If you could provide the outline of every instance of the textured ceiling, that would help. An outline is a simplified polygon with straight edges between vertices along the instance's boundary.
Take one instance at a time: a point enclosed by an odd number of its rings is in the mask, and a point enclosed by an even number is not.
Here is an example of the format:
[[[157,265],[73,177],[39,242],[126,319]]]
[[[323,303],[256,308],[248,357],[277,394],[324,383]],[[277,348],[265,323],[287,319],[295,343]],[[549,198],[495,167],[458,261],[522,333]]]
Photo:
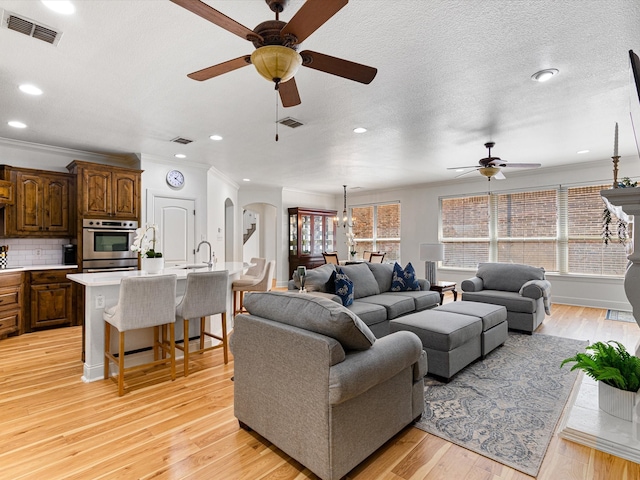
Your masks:
[[[185,74],[252,52],[253,45],[166,0],[75,0],[76,13],[71,16],[56,15],[36,0],[0,1],[0,7],[64,32],[58,47],[0,28],[0,137],[94,152],[119,154],[144,153],[169,160],[210,164],[237,182],[249,176],[253,182],[339,194],[342,183],[369,189],[451,180],[458,174],[445,168],[473,164],[487,153],[483,144],[490,140],[497,142],[493,154],[512,162],[539,162],[545,167],[603,159],[612,156],[614,122],[620,123],[620,155],[637,157],[629,113],[630,104],[638,108],[638,98],[630,95],[628,49],[640,50],[640,2],[633,0],[532,0],[353,0],[303,43],[301,47],[377,67],[378,75],[368,86],[302,67],[296,76],[302,105],[278,110],[278,118],[291,116],[305,124],[298,128],[279,127],[280,141],[275,143],[276,99],[273,86],[259,76],[250,66],[201,83],[188,79]],[[208,4],[249,28],[274,17],[263,0],[207,0]],[[544,85],[529,80],[534,71],[552,67],[561,70],[559,75]],[[45,91],[39,98],[19,93],[18,84],[32,82]],[[280,20],[288,21],[302,4],[302,0],[291,0]],[[10,119],[21,120],[30,127],[19,131],[6,125]],[[186,147],[168,142],[179,135],[195,141]],[[216,132],[225,140],[216,143],[207,138]],[[352,132],[357,125],[369,130],[359,135]],[[188,155],[186,161],[172,158],[178,152]]]

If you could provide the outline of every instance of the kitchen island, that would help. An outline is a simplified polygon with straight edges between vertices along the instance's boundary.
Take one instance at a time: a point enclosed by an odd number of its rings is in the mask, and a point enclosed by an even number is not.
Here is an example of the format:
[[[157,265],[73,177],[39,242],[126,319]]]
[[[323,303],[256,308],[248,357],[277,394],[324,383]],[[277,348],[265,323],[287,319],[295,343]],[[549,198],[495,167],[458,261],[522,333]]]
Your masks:
[[[207,271],[210,267],[197,265],[197,268],[187,268],[180,266],[166,268],[159,274],[150,274],[142,270],[97,273],[69,274],[67,278],[85,288],[84,322],[84,367],[82,379],[85,383],[103,379],[104,351],[104,325],[103,314],[104,308],[118,303],[120,284],[122,278],[169,274],[175,274],[177,278],[176,296],[181,297],[184,293],[186,282],[186,278],[189,273]],[[146,362],[153,354],[150,348],[152,336],[152,329],[143,329],[127,333],[125,348],[127,352],[140,351],[132,355],[127,355],[127,360],[131,359],[132,364]],[[227,331],[231,330],[233,321],[232,308],[232,294],[231,285],[233,280],[239,277],[247,266],[241,262],[228,262],[211,267],[211,269],[220,271],[227,270],[229,275],[227,303],[228,320]],[[182,329],[182,322],[177,322],[175,327],[176,333],[176,341],[182,341],[184,337]],[[191,322],[189,336],[193,337],[199,335],[199,327],[198,322]],[[214,322],[212,329],[212,333],[221,333],[221,327],[218,320],[218,325]],[[113,340],[112,349],[116,349],[117,335]],[[221,315],[215,315],[216,322]],[[176,350],[178,357],[181,352]]]

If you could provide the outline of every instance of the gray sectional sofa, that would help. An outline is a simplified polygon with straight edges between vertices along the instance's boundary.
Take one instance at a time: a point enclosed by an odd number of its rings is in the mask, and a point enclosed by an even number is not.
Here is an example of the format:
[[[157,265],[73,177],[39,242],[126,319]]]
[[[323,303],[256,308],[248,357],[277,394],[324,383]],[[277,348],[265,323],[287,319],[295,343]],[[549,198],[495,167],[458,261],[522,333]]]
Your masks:
[[[423,377],[427,372],[427,359],[419,338],[409,331],[396,332],[378,339],[358,317],[344,307],[329,299],[311,295],[283,292],[253,293],[246,294],[244,305],[250,313],[236,316],[230,346],[234,356],[234,413],[243,428],[252,429],[325,480],[340,479],[402,429],[421,416],[424,406]]]
[[[463,291],[462,300],[467,301],[486,303],[505,306],[507,310],[507,320],[509,329],[533,333],[543,321],[546,314],[550,314],[551,296],[551,284],[545,277],[545,269],[521,264],[503,263],[494,263],[480,263],[475,276],[462,282],[461,287]]]
[[[429,281],[422,279],[418,279],[421,291],[414,291],[392,292],[393,264],[375,264],[367,262],[357,264],[341,266],[327,264],[307,271],[305,282],[305,287],[308,293],[318,296],[323,296],[341,304],[341,299],[327,285],[333,272],[340,267],[354,284],[354,302],[346,308],[357,315],[371,330],[378,339],[390,333],[389,321],[393,319],[408,314],[435,307],[439,304],[440,298],[437,292],[429,290],[430,286]],[[300,279],[295,271],[293,279],[289,281],[288,290],[295,290],[300,288]]]

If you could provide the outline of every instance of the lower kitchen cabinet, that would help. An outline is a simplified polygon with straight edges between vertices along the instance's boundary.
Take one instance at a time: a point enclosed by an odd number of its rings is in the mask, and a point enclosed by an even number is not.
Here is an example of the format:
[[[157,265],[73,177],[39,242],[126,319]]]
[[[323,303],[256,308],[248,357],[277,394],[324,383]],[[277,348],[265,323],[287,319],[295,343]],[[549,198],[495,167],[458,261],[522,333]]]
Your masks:
[[[75,312],[73,306],[73,301],[75,293],[75,285],[65,277],[69,273],[76,273],[76,269],[64,269],[62,270],[46,270],[29,272],[29,302],[30,306],[29,325],[29,331],[44,328],[73,325],[75,320]]]
[[[14,273],[7,273],[0,275],[0,339],[12,334],[20,334],[24,332],[23,318],[24,290],[24,280],[22,271]]]

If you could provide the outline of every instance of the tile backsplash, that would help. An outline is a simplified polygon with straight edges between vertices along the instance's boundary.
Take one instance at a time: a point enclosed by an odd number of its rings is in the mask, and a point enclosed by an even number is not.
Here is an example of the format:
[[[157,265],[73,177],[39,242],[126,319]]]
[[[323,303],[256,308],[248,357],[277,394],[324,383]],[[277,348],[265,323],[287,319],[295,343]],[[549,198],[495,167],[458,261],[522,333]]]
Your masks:
[[[10,247],[7,253],[7,266],[10,267],[36,265],[58,265],[63,263],[62,252],[62,245],[70,243],[70,239],[38,239],[0,238],[0,245],[6,245]]]

